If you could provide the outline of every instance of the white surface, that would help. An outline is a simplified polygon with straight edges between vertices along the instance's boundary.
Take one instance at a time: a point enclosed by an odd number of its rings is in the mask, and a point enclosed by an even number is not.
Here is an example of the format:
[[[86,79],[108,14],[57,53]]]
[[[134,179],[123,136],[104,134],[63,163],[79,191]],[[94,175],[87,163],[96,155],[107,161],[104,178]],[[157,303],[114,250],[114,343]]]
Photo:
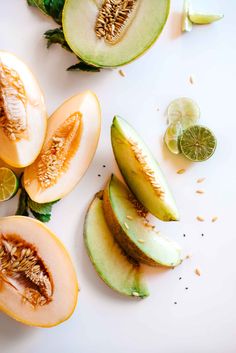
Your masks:
[[[235,110],[236,46],[236,4],[234,0],[195,0],[196,7],[225,13],[224,20],[211,26],[195,27],[190,34],[180,35],[180,12],[182,8],[182,0],[174,0],[167,26],[159,41],[145,56],[125,68],[126,78],[119,76],[117,70],[98,73],[69,73],[64,69],[75,62],[74,57],[55,46],[47,50],[42,35],[45,30],[55,27],[54,23],[33,9],[29,9],[23,0],[2,1],[0,20],[0,47],[19,55],[32,69],[44,90],[49,114],[53,112],[62,101],[79,91],[89,88],[95,91],[100,99],[103,112],[103,128],[98,150],[91,166],[86,175],[73,193],[54,206],[53,219],[49,225],[65,243],[72,255],[76,266],[81,287],[78,306],[73,316],[68,322],[50,330],[29,328],[15,322],[0,313],[0,353],[64,353],[111,353],[129,352],[134,353],[236,353],[235,327],[236,323],[236,286],[235,253],[236,249],[235,208],[236,191],[235,144],[236,125]],[[169,224],[159,223],[159,228],[182,245],[187,253],[192,253],[192,257],[175,270],[163,271],[146,269],[151,296],[141,302],[120,297],[104,285],[93,269],[85,251],[82,234],[83,222],[86,209],[94,193],[102,187],[107,178],[116,168],[110,145],[109,129],[113,115],[117,113],[129,120],[143,136],[160,162],[170,182],[182,215],[181,222]],[[162,145],[162,137],[166,127],[164,113],[169,101],[180,96],[190,96],[199,103],[202,113],[201,122],[213,129],[218,138],[218,147],[213,159],[201,164],[190,164],[180,157],[172,157]],[[0,206],[0,215],[10,215],[15,211],[16,199]],[[175,170],[186,167],[187,173],[178,176]],[[193,273],[196,266],[202,270],[202,276],[198,277]],[[204,195],[195,195],[195,190],[200,188],[206,190]],[[197,214],[206,218],[204,224],[196,221]],[[197,184],[195,179],[206,176],[204,184]],[[192,74],[195,78],[195,84],[191,85],[188,78]],[[214,224],[210,221],[214,215],[220,219]]]

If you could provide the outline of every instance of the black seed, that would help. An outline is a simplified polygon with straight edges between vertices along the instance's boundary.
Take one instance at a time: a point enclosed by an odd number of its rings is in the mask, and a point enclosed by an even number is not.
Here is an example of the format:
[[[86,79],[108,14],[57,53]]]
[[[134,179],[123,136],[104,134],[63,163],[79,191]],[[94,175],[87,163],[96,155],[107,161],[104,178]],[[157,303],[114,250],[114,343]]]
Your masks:
[[[183,234],[183,237],[186,237],[186,234]]]
[[[103,168],[107,167],[105,166],[107,165],[103,165]]]
[[[188,287],[185,287],[185,290],[188,290]]]
[[[98,174],[98,177],[101,177],[101,174]]]
[[[179,280],[183,279],[181,278],[183,277],[179,277]]]
[[[205,234],[201,234],[202,238],[204,235]]]
[[[175,306],[177,303],[178,302],[174,302]]]

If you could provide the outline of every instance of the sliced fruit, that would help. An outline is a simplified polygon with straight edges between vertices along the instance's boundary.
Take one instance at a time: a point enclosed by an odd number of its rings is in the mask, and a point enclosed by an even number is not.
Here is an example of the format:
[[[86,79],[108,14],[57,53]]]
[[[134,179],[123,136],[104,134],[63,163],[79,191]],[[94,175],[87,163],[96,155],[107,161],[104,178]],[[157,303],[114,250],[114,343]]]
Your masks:
[[[0,139],[1,143],[0,154],[0,158],[11,166],[20,168],[30,165],[37,157],[42,147],[46,133],[47,117],[43,96],[38,84],[27,66],[21,61],[13,55],[7,52],[0,51]]]
[[[147,210],[160,219],[164,221],[178,220],[179,216],[177,208],[174,200],[167,184],[160,168],[158,164],[145,144],[141,139],[133,128],[124,120],[117,116],[114,117],[111,129],[111,138],[114,154],[118,165],[123,176],[129,187],[136,197],[143,205]]]
[[[182,152],[180,151],[179,146],[179,138],[183,132],[182,125],[180,122],[181,121],[177,121],[171,124],[170,124],[166,131],[164,138],[165,143],[170,152],[174,154],[178,154]]]
[[[112,176],[107,185],[104,192],[104,200],[103,205],[104,209],[104,213],[107,223],[115,237],[115,238],[126,253],[137,261],[152,266],[156,266],[160,265],[170,267],[177,266],[181,261],[180,257],[181,253],[179,246],[176,243],[172,242],[155,230],[155,227],[150,224],[140,212],[140,208],[137,204],[139,203],[130,192],[127,187],[114,176]]]
[[[41,152],[36,161],[24,171],[24,185],[27,192],[32,200],[38,203],[45,203],[54,201],[60,199],[70,192],[77,184],[84,174],[92,160],[96,150],[100,134],[101,116],[99,103],[96,96],[90,90],[71,98],[62,104],[49,119],[46,139]]]
[[[185,32],[190,32],[192,29],[192,23],[189,18],[190,4],[189,0],[185,0],[184,3],[184,5],[182,17],[182,31]]]
[[[0,238],[0,310],[1,310],[16,320],[31,326],[49,327],[57,325],[66,320],[71,316],[75,308],[77,302],[78,292],[78,285],[75,271],[70,258],[65,248],[56,236],[44,225],[40,222],[33,219],[21,216],[13,216],[11,217],[0,218],[0,227],[1,231]]]
[[[90,258],[98,274],[108,286],[121,294],[143,298],[149,295],[146,285],[143,283],[141,271],[139,265],[135,261],[128,258],[115,240],[106,223],[103,211],[102,193],[96,195],[88,210],[86,217],[84,228],[84,237],[87,250]]]
[[[184,129],[195,124],[199,120],[200,116],[200,110],[197,104],[192,99],[184,97],[181,97],[171,102],[167,110],[168,118],[168,122],[169,124],[174,123],[178,121],[182,124],[183,129]]]
[[[133,0],[129,1],[123,0],[116,1],[112,0],[67,0],[64,7],[62,20],[64,33],[67,41],[74,53],[84,61],[92,65],[102,67],[114,67],[123,65],[128,63],[135,59],[142,54],[154,43],[161,33],[166,22],[169,12],[170,4],[170,0]]]
[[[193,161],[197,162],[204,161],[210,158],[214,153],[216,148],[217,142],[215,137],[213,133],[207,128],[199,125],[195,125],[190,127],[184,131],[180,139],[180,146],[181,150],[185,157]]]
[[[221,20],[224,16],[223,14],[211,14],[191,12],[189,14],[189,19],[190,19],[192,23],[197,24],[210,24],[217,21]]]
[[[10,199],[17,193],[19,187],[19,183],[18,179],[12,170],[8,168],[2,167],[0,169],[0,202],[9,200]]]

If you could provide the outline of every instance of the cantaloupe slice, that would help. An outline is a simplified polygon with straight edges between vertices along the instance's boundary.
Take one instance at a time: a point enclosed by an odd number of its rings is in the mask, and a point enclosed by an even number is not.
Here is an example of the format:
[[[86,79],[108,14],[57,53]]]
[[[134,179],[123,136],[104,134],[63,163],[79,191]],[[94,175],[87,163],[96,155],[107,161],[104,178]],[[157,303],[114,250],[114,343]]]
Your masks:
[[[42,147],[46,133],[47,117],[43,96],[41,91],[33,75],[25,64],[16,57],[8,52],[0,51],[0,141],[1,145],[0,152],[0,158],[11,166],[20,168],[30,165],[37,157]]]
[[[12,216],[10,217],[0,218],[0,310],[1,310],[16,320],[28,325],[43,327],[49,327],[57,325],[68,319],[72,314],[76,306],[78,294],[78,285],[75,271],[69,255],[63,245],[59,240],[47,227],[37,220],[21,216]]]
[[[95,94],[90,91],[86,91],[71,98],[61,105],[50,118],[48,124],[48,128],[45,143],[39,156],[35,162],[25,170],[24,177],[24,182],[25,188],[31,199],[39,203],[51,202],[60,199],[70,192],[76,185],[84,174],[92,160],[96,150],[100,134],[101,116],[99,103]]]

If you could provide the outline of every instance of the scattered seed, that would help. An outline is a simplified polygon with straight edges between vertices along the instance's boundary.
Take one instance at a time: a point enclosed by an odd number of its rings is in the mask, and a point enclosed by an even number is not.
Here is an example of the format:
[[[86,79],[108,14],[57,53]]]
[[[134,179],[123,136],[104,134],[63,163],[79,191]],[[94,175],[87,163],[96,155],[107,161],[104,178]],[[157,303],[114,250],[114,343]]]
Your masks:
[[[218,218],[216,215],[215,217],[213,217],[211,221],[214,223],[215,222],[219,219]]]
[[[188,287],[185,287],[185,290],[188,290]]]
[[[183,279],[181,278],[183,277],[179,277],[179,280]]]
[[[202,190],[196,190],[196,193],[199,194],[203,194],[206,193]]]
[[[98,177],[101,177],[101,174],[98,174]]]
[[[197,216],[196,219],[201,222],[204,222],[205,221],[203,217],[199,216]]]
[[[191,254],[187,254],[185,258],[186,259],[190,259],[191,258]]]
[[[127,223],[125,221],[124,225],[127,230],[129,229],[129,227]]]
[[[177,303],[178,302],[174,302],[175,306]]]
[[[119,72],[120,76],[125,77],[126,77],[126,75],[124,71],[120,69],[118,72]]]
[[[177,172],[177,174],[183,174],[187,171],[184,169],[179,169]]]
[[[193,85],[195,80],[193,75],[190,75],[189,80],[189,82]]]
[[[199,268],[196,268],[195,270],[195,274],[199,276],[201,276],[201,272]]]
[[[107,167],[105,166],[107,165],[103,165],[103,168]]]
[[[197,183],[203,183],[201,182],[205,181],[206,178],[199,178],[198,180],[197,178]]]
[[[186,237],[186,234],[183,234],[183,237]]]
[[[203,237],[204,235],[202,232],[201,236]]]
[[[140,243],[144,243],[146,241],[142,239],[138,239],[139,244]]]

